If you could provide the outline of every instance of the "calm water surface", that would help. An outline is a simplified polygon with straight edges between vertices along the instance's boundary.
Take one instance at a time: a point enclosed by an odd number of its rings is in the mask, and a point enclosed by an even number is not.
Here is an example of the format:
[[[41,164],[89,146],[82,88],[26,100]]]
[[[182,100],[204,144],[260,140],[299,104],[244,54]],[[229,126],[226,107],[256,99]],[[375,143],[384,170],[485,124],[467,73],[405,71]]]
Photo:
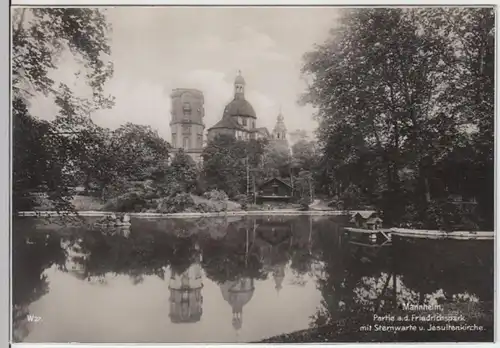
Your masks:
[[[13,237],[13,338],[15,342],[147,343],[192,342],[248,342],[331,323],[339,319],[365,311],[388,311],[402,304],[438,304],[474,303],[493,309],[493,242],[450,241],[394,239],[391,244],[377,247],[382,241],[354,240],[343,233],[342,222],[337,218],[297,216],[249,217],[187,219],[133,220],[131,230],[101,230],[90,227],[93,219],[85,219],[85,225],[75,223],[63,225],[27,218],[14,220]],[[352,328],[354,336],[359,328]]]

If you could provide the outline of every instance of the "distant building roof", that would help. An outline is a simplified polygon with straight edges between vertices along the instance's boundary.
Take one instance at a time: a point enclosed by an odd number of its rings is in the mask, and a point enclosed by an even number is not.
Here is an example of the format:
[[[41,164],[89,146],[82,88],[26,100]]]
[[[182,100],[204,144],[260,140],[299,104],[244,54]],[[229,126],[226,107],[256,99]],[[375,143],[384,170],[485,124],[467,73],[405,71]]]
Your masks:
[[[268,183],[274,180],[278,181],[291,188],[292,188],[291,181],[290,183],[289,179],[283,179],[275,177],[272,178],[267,180],[263,182],[260,186],[263,186]]]
[[[235,98],[226,106],[224,110],[223,117],[230,116],[244,116],[249,117],[256,118],[256,114],[252,106],[246,99],[240,98]]]
[[[265,136],[269,136],[270,134],[269,130],[265,127],[258,127],[257,129],[256,127],[254,131],[260,134]]]
[[[224,117],[212,127],[208,130],[217,129],[223,129],[221,128],[232,129],[243,130],[243,128],[234,121],[231,117],[226,117],[227,116]]]

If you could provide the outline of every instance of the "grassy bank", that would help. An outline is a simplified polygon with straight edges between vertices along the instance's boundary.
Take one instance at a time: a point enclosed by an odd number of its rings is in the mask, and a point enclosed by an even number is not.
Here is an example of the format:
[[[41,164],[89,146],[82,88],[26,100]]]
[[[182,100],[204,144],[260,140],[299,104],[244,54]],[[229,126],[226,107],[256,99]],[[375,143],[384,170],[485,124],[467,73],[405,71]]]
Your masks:
[[[213,212],[201,213],[203,212],[183,213],[173,213],[169,214],[155,213],[150,213],[146,212],[142,213],[129,213],[130,216],[134,218],[186,218],[228,216],[241,216],[264,215],[307,215],[330,216],[343,216],[347,213],[343,211],[317,211],[313,210],[309,211],[281,210],[263,210],[247,211],[241,210],[239,211]],[[17,216],[32,217],[43,217],[48,216],[52,217],[63,216],[76,216],[78,215],[84,217],[101,217],[113,214],[113,212],[97,211],[80,211],[75,213],[67,212],[45,211],[26,211],[24,212],[19,212]]]

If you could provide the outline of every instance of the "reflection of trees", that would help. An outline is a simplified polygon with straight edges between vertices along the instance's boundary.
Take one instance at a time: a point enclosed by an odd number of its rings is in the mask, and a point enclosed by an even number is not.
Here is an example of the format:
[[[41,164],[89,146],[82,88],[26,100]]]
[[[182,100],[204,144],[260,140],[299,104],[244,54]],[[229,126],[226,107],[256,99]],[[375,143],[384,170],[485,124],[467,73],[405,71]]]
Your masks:
[[[383,293],[389,288],[388,277],[390,273],[390,256],[385,248],[380,249],[377,256],[372,250],[358,246],[349,244],[344,245],[345,239],[340,240],[341,230],[337,224],[325,224],[323,229],[319,231],[319,247],[321,251],[321,257],[323,264],[323,276],[318,281],[319,288],[323,295],[321,308],[315,316],[313,324],[318,326],[329,325],[342,318],[357,315],[361,316],[366,312],[371,311],[385,303],[381,301]],[[386,278],[382,282],[378,281],[381,276]]]
[[[253,232],[249,227],[241,226],[229,226],[227,236],[223,239],[218,240],[212,239],[205,240],[202,246],[203,258],[202,264],[206,274],[210,279],[220,284],[228,281],[232,281],[242,277],[257,279],[265,279],[266,276],[262,268],[263,266],[257,253],[253,243]]]
[[[494,278],[493,273],[494,257],[493,244],[488,241],[445,241],[401,239],[396,239],[394,248],[396,261],[404,283],[412,289],[421,294],[419,301],[423,302],[426,294],[430,294],[442,289],[445,296],[450,300],[454,294],[466,293],[475,295],[484,301],[493,301]]]
[[[191,266],[195,260],[195,258],[198,254],[194,239],[191,235],[190,237],[178,238],[172,238],[169,245],[169,249],[166,253],[171,255],[170,262],[171,270],[177,274],[181,274],[187,270]]]
[[[485,242],[440,241],[430,240],[402,240],[394,236],[392,247],[371,248],[349,244],[347,238],[339,239],[340,231],[332,231],[332,226],[319,232],[319,243],[323,265],[323,275],[318,281],[319,288],[323,295],[321,307],[313,318],[312,327],[328,327],[335,332],[340,324],[344,328],[350,327],[352,340],[360,339],[359,325],[372,324],[371,315],[377,311],[387,314],[398,310],[398,306],[404,303],[436,304],[440,301],[455,302],[473,293],[472,300],[476,297],[481,301],[493,301],[493,251],[491,243]],[[421,340],[425,338],[412,336],[413,340]],[[433,336],[432,340],[439,339]],[[406,334],[400,334],[401,338]]]
[[[49,284],[47,278],[44,274],[45,270],[55,265],[62,267],[64,265],[65,255],[64,251],[61,247],[61,238],[53,234],[40,233],[35,230],[32,220],[24,219],[13,219],[12,244],[12,277],[13,325],[13,341],[20,342],[28,335],[29,331],[28,323],[26,317],[28,313],[28,306],[39,299],[47,293],[49,289]]]
[[[188,254],[185,250],[189,244],[172,235],[159,230],[150,229],[132,230],[130,234],[117,233],[111,234],[98,230],[88,230],[81,234],[80,248],[88,257],[79,259],[86,273],[87,279],[92,276],[103,276],[109,273],[129,275],[135,283],[140,283],[145,275],[155,275],[163,279],[165,267]],[[187,260],[178,263],[186,262],[190,266]],[[180,264],[180,268],[185,267]]]
[[[293,229],[293,243],[291,255],[291,269],[299,276],[311,273],[312,264],[318,259],[318,255],[315,240],[317,228],[321,225],[321,221],[313,221],[313,217],[309,216],[299,216],[294,220]]]

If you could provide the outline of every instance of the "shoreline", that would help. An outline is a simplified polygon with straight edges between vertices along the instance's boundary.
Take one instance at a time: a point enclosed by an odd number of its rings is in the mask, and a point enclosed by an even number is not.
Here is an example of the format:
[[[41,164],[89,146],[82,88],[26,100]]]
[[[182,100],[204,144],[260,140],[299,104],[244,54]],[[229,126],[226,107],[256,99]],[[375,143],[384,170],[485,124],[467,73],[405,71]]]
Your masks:
[[[189,213],[172,213],[168,214],[156,213],[125,213],[134,218],[188,218],[211,217],[240,216],[276,215],[294,215],[329,216],[348,216],[348,215],[364,211],[348,211],[326,210],[318,210],[300,211],[287,209],[289,210],[267,210],[237,211],[217,212],[203,213],[199,212]],[[23,211],[16,214],[14,214],[20,217],[46,217],[69,216],[96,217],[101,217],[108,216],[112,214],[125,214],[120,212],[90,211],[67,212],[47,211]]]

